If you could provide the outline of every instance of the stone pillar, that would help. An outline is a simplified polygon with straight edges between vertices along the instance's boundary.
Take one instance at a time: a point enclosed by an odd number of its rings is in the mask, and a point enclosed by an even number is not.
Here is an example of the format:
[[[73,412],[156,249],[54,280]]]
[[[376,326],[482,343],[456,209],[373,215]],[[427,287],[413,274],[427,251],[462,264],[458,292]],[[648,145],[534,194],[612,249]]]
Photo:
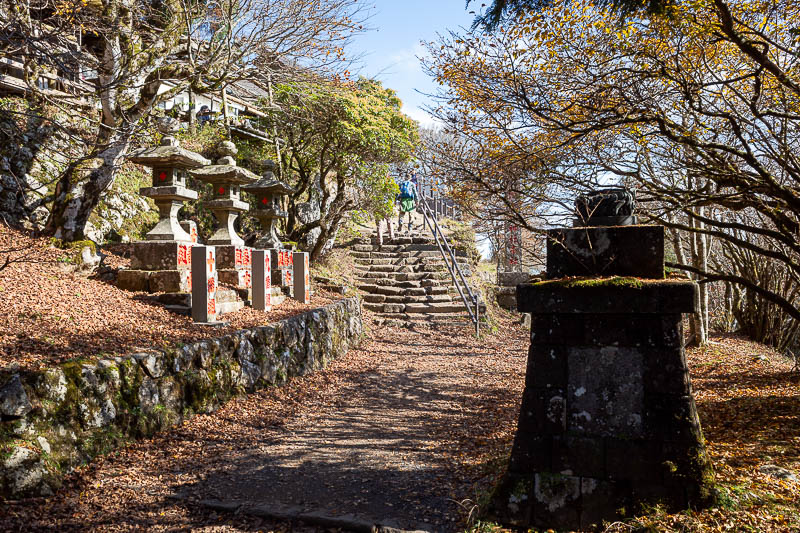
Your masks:
[[[215,248],[211,246],[198,246],[193,247],[191,252],[192,262],[195,266],[192,271],[192,319],[198,323],[217,323],[217,305],[216,296],[218,281],[217,277]]]
[[[263,311],[272,311],[271,292],[271,260],[269,252],[265,250],[254,250],[252,253],[252,296],[253,308]]]
[[[293,297],[297,300],[305,304],[310,303],[310,285],[309,262],[309,254],[305,252],[295,252],[292,254],[293,260],[293,277],[294,293]]]
[[[490,513],[502,523],[525,528],[588,529],[619,518],[622,511],[635,514],[644,505],[662,503],[670,510],[701,506],[710,501],[712,477],[692,393],[683,345],[682,314],[695,312],[696,283],[663,279],[664,229],[656,226],[624,226],[551,230],[548,235],[548,281],[518,286],[518,311],[532,314],[531,338],[524,391],[518,424],[508,470],[493,497]]]

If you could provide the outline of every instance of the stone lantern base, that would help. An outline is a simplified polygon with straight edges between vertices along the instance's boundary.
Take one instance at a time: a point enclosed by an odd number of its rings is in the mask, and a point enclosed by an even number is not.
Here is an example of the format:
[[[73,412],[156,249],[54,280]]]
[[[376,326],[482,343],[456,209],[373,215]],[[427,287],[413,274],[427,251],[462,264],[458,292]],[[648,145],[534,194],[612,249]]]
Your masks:
[[[219,282],[240,289],[244,289],[249,291],[252,287],[251,271],[252,263],[252,248],[244,246],[230,245],[217,245],[216,250]]]
[[[152,292],[191,292],[191,249],[194,243],[180,242],[169,242],[145,241],[132,244],[131,259],[131,268],[127,270],[121,270],[118,275],[117,286],[124,290]]]

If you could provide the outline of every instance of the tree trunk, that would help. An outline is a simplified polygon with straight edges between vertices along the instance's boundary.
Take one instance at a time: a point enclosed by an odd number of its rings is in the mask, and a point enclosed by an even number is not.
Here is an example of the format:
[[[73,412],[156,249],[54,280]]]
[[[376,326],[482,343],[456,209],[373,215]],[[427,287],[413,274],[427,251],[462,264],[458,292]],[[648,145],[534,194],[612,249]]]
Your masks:
[[[194,94],[190,86],[188,89],[189,109],[189,121],[189,131],[193,136],[196,132],[196,125],[195,104]]]
[[[91,170],[85,178],[82,177],[79,162],[69,166],[61,176],[57,184],[54,201],[44,230],[45,234],[70,242],[84,239],[85,227],[91,213],[98,204],[102,193],[112,185],[122,161],[126,154],[130,145],[130,134],[117,134],[104,148],[95,150],[96,158],[101,161],[100,165]]]
[[[699,285],[698,295],[699,299],[698,313],[695,315],[700,325],[699,332],[698,345],[704,345],[708,342],[709,312],[709,296],[707,283],[703,283]],[[698,251],[698,262],[695,266],[704,272],[708,271],[708,236],[702,233],[695,233],[698,240],[697,253]],[[705,225],[703,221],[697,221],[697,227],[702,230]],[[704,207],[699,207],[699,214],[704,215]]]

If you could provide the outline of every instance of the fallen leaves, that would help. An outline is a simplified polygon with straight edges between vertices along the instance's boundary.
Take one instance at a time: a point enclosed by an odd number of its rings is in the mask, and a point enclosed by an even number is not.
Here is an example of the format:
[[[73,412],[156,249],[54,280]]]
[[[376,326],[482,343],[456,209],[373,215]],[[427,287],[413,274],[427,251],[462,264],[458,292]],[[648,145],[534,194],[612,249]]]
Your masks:
[[[0,369],[30,370],[78,358],[106,357],[128,353],[140,348],[160,347],[223,335],[236,330],[267,324],[328,304],[341,296],[318,290],[307,306],[289,298],[267,314],[248,307],[222,317],[231,324],[226,328],[211,328],[195,325],[190,318],[170,313],[161,306],[141,299],[142,294],[124,291],[100,280],[89,279],[65,270],[63,260],[66,251],[52,247],[47,239],[30,237],[22,232],[0,225],[0,264],[9,256],[21,260],[9,264],[0,274]],[[108,262],[118,266],[125,263],[119,256],[109,254]]]

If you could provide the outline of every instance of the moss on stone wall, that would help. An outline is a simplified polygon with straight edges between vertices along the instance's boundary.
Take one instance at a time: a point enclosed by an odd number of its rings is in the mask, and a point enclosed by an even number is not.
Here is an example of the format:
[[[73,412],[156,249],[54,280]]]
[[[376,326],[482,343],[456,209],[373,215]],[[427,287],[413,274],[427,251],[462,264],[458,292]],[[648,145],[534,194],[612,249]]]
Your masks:
[[[0,498],[47,495],[60,485],[60,477],[76,466],[131,439],[148,436],[195,414],[212,412],[233,396],[284,382],[290,378],[318,370],[360,341],[362,330],[359,299],[350,298],[269,326],[236,332],[222,337],[167,349],[101,360],[77,360],[34,373],[5,375],[0,380],[0,406],[7,411],[26,412],[21,416],[8,416],[5,411],[0,427]],[[18,394],[20,382],[25,394]]]

